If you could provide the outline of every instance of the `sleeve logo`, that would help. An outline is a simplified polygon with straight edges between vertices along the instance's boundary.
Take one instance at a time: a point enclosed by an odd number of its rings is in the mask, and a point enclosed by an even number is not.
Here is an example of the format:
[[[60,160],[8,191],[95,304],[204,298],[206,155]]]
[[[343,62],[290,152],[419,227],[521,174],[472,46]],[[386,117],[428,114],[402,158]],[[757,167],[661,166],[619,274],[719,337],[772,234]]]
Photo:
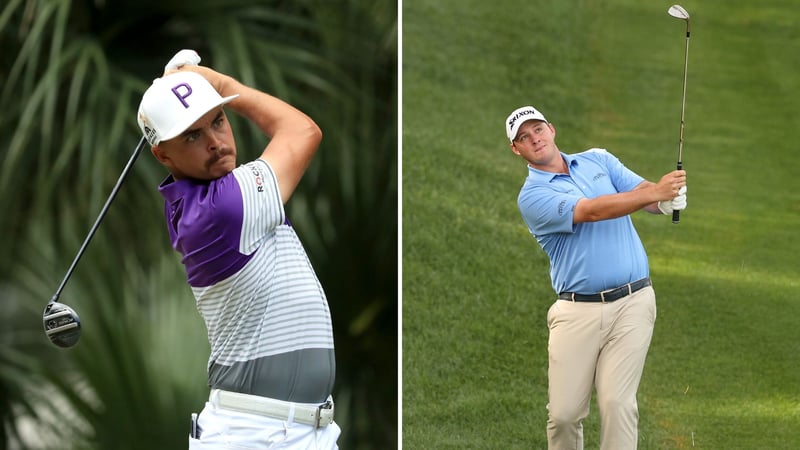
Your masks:
[[[255,185],[256,185],[257,192],[262,193],[260,192],[264,192],[263,179],[262,174],[261,176],[261,171],[254,166],[249,164],[248,167],[250,167],[252,173],[253,173]]]

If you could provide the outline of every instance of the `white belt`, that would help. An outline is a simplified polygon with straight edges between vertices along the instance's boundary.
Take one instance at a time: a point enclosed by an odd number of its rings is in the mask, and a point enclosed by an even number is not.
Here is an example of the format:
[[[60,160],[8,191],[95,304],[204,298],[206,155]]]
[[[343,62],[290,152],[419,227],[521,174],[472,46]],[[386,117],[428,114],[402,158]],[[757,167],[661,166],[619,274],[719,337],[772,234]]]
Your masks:
[[[320,405],[313,405],[290,402],[264,397],[215,389],[210,394],[210,403],[220,408],[264,416],[276,419],[310,425],[316,428],[324,427],[333,422],[334,414],[334,405],[331,399]]]

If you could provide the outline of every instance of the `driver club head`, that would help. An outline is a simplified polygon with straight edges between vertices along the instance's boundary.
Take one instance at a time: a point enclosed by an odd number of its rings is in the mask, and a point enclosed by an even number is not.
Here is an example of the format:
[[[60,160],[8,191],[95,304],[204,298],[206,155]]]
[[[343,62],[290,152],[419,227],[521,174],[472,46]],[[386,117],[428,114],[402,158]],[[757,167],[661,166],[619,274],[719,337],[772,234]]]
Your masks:
[[[676,4],[671,6],[668,10],[669,15],[676,18],[688,21],[690,17],[688,12],[681,6]]]
[[[46,307],[43,314],[43,323],[45,332],[50,341],[55,345],[64,348],[68,348],[73,346],[78,342],[81,332],[81,324],[79,316],[73,309],[66,305],[58,302],[50,302]]]

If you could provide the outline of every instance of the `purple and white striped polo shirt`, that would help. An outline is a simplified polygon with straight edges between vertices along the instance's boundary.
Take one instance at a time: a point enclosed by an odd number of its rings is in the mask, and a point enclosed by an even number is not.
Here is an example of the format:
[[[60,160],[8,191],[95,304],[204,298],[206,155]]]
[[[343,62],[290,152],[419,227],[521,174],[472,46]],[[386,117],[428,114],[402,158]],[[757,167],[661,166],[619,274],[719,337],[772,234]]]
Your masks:
[[[209,181],[167,178],[158,188],[165,199],[165,214],[172,245],[180,253],[199,311],[206,323],[211,351],[208,368],[209,385],[214,388],[304,403],[324,402],[331,393],[335,372],[334,348],[331,318],[326,297],[301,242],[286,218],[275,174],[266,161],[258,159],[238,167],[226,176]]]

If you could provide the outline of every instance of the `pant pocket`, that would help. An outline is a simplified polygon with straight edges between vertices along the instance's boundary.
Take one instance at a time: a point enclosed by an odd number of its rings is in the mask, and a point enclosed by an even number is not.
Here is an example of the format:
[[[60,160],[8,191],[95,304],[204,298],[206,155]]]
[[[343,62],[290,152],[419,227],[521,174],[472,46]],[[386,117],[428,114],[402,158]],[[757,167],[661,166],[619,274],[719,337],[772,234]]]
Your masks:
[[[558,301],[555,301],[548,310],[546,317],[547,325],[549,329],[552,329],[553,325],[555,321],[555,317],[557,313],[559,310]]]

